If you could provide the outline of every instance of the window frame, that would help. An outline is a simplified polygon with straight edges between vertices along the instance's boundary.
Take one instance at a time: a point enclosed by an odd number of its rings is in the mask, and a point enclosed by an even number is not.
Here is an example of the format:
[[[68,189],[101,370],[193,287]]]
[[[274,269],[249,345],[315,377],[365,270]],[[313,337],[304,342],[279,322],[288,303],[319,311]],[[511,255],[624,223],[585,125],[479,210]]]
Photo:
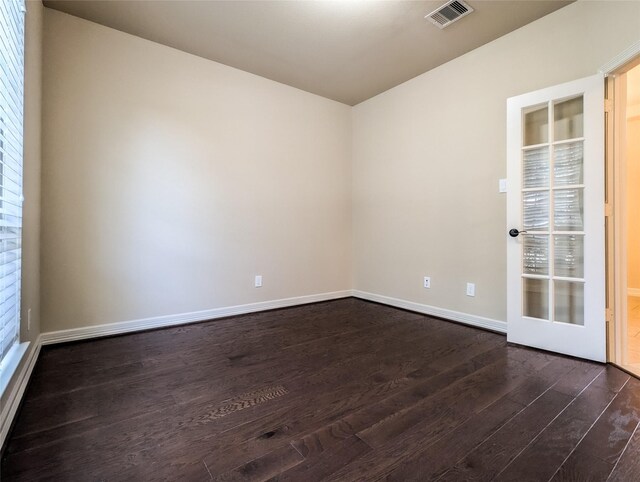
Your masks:
[[[21,342],[22,242],[23,220],[24,133],[25,49],[26,25],[26,4],[24,0],[14,0],[0,4],[0,65],[2,69],[0,73],[0,126],[0,224],[3,229],[0,238],[0,302],[15,296],[14,304],[8,308],[0,304],[0,374],[0,396],[3,395],[27,350],[29,342]],[[4,285],[8,278],[10,284]]]

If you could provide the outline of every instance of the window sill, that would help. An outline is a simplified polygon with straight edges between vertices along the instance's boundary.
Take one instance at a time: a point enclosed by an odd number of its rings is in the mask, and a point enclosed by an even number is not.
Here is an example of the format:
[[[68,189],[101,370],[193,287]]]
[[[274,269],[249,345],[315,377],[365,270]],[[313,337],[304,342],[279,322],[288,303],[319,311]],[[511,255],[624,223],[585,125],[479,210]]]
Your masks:
[[[4,396],[6,388],[7,388],[25,354],[31,342],[24,342],[22,343],[16,343],[11,349],[0,363],[0,397]]]

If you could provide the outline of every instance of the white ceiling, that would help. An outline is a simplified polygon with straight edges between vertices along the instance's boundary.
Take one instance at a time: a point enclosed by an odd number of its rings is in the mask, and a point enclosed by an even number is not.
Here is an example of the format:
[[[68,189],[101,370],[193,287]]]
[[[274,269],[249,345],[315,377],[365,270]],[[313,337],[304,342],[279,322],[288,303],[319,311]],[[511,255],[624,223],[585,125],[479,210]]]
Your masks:
[[[45,6],[132,34],[351,105],[358,103],[427,71],[571,3],[563,0],[466,0],[476,10],[442,31],[423,18],[441,5],[446,1],[376,1],[354,0],[312,1],[179,1],[102,0],[87,1],[45,0]]]

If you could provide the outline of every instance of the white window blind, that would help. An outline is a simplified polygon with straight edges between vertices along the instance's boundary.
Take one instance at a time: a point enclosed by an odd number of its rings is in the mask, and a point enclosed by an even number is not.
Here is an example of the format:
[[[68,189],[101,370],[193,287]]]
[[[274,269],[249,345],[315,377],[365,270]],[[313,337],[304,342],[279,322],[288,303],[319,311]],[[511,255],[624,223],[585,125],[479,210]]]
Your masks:
[[[21,273],[22,192],[23,158],[23,109],[24,87],[24,18],[25,6],[23,0],[1,0],[0,5],[0,194],[0,337],[0,362],[19,339]]]

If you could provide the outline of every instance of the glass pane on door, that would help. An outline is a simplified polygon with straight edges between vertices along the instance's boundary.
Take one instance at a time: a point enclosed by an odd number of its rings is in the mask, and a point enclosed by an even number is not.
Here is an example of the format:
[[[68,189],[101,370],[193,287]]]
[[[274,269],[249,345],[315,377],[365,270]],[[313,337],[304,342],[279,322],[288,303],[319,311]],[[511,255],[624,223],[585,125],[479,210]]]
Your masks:
[[[547,143],[549,139],[549,125],[548,106],[545,105],[544,107],[531,110],[524,113],[524,146],[534,145]]]
[[[525,151],[523,157],[523,188],[548,188],[549,184],[549,170],[550,166],[549,159],[549,148],[545,146],[541,148],[535,148]]]
[[[555,276],[563,277],[580,278],[584,277],[584,235],[556,235],[554,238],[554,272]]]
[[[558,141],[570,139],[579,138],[583,136],[583,97],[580,96],[575,98],[555,103],[554,108],[554,141]]]
[[[582,188],[577,189],[568,189],[556,190],[554,193],[554,229],[557,231],[584,231],[583,213],[584,208]]]
[[[549,281],[546,279],[541,279],[523,278],[523,315],[528,317],[537,318],[545,320],[549,320]]]
[[[566,186],[579,185],[583,184],[583,140],[577,142],[565,143],[554,146],[554,186]]]
[[[545,275],[549,275],[549,256],[548,235],[531,235],[523,237],[523,272],[527,274]]]
[[[523,193],[523,229],[529,231],[534,231],[547,230],[549,227],[549,191],[532,191]]]
[[[578,282],[563,281],[557,280],[554,284],[555,311],[554,316],[555,321],[560,322],[578,325],[584,325],[584,283]]]

